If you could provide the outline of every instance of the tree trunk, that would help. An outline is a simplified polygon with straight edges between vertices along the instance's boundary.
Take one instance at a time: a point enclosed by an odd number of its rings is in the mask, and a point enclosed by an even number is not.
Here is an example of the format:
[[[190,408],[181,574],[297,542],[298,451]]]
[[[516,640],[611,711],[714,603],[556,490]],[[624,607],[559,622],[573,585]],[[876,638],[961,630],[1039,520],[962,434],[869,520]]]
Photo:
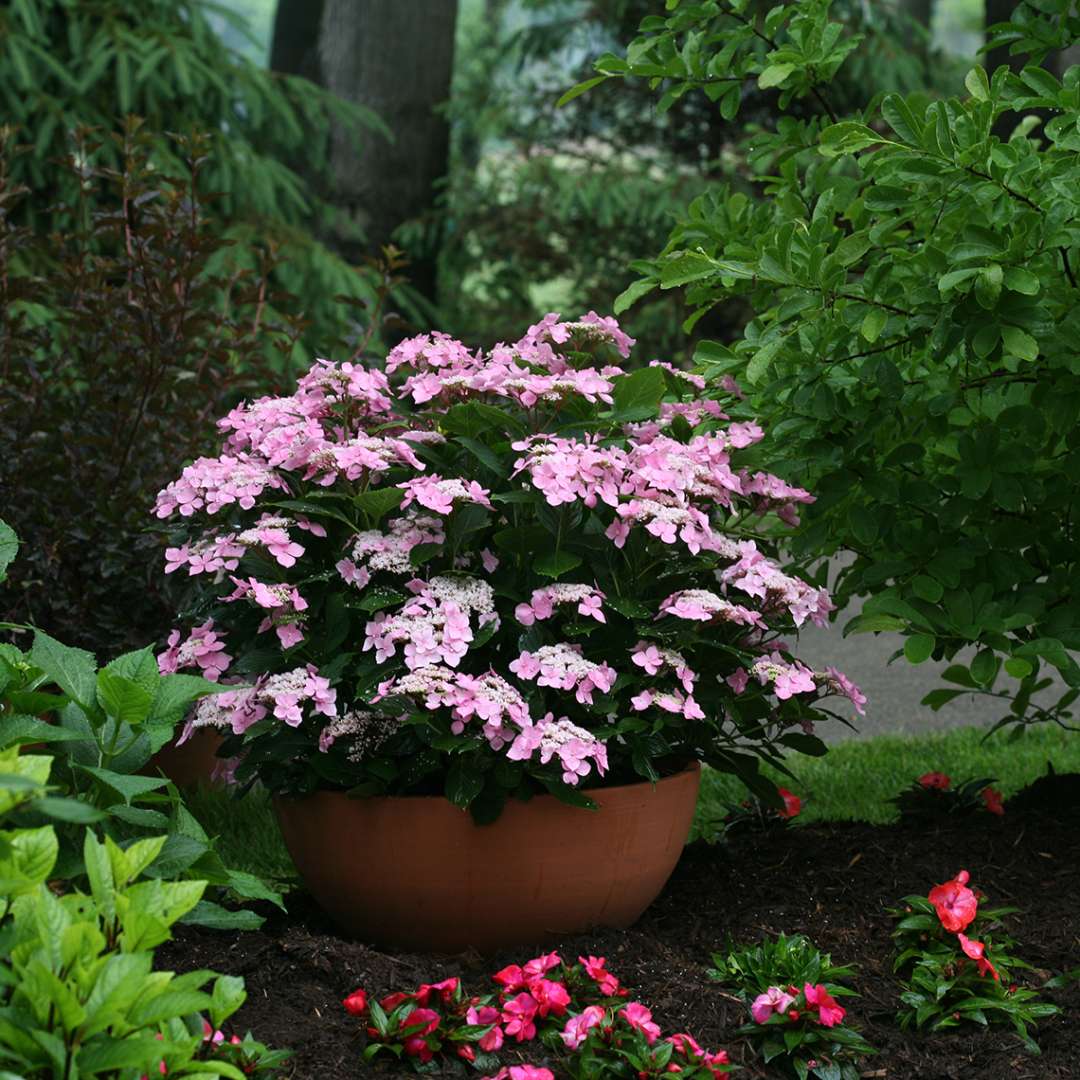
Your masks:
[[[425,216],[434,206],[437,186],[448,167],[449,127],[437,107],[449,98],[457,11],[457,0],[279,0],[270,63],[275,70],[307,76],[345,100],[374,110],[393,133],[392,145],[375,135],[358,147],[353,132],[337,127],[332,136],[330,187],[326,199],[340,211],[328,240],[351,263],[379,250],[402,223]],[[430,299],[435,300],[436,260],[432,252],[413,258],[407,272],[415,288]]]
[[[905,7],[907,13],[914,22],[922,26],[929,35],[935,4],[934,0],[907,0]]]
[[[989,27],[998,23],[1008,21],[1017,6],[1018,0],[985,0],[985,26]],[[988,75],[992,76],[993,72],[1002,65],[1008,65],[1015,71],[1019,71],[1023,66],[1025,57],[1019,56],[1010,56],[1007,46],[988,52],[985,61]]]

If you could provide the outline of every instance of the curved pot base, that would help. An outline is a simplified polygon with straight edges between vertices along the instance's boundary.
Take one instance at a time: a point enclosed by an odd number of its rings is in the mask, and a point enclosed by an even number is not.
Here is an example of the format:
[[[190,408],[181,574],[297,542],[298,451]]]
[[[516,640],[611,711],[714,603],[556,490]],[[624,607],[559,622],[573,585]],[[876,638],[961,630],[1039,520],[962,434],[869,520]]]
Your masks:
[[[601,809],[592,811],[571,807],[548,795],[523,802],[512,799],[494,825],[476,826],[469,815],[444,799],[423,797],[350,799],[342,793],[321,792],[303,799],[275,798],[279,821],[289,852],[314,898],[348,934],[370,943],[422,951],[457,952],[471,947],[485,952],[507,946],[531,944],[594,927],[624,928],[634,923],[659,894],[679,859],[692,821],[701,771],[697,765],[653,785],[644,783],[589,792]]]

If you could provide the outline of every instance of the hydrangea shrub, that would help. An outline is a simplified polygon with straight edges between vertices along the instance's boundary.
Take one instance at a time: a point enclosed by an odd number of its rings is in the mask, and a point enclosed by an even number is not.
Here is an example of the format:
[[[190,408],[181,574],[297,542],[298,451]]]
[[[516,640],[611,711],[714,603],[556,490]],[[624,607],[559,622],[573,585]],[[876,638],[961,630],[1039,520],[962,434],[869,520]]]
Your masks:
[[[388,353],[383,370],[318,360],[291,395],[245,402],[220,420],[222,454],[193,462],[159,495],[155,513],[173,527],[165,571],[191,580],[191,602],[160,660],[162,670],[197,670],[224,689],[199,703],[189,725],[227,728],[239,780],[260,777],[272,790],[300,794],[325,786],[365,794],[442,793],[483,821],[497,814],[506,797],[544,789],[584,805],[588,786],[662,777],[698,760],[737,773],[772,799],[776,789],[757,775],[760,758],[776,761],[786,748],[822,753],[813,725],[828,712],[821,699],[838,693],[861,711],[865,698],[838,670],[815,671],[792,656],[785,639],[808,621],[824,625],[832,606],[827,593],[784,571],[755,534],[759,523],[793,522],[811,495],[741,461],[764,434],[758,423],[729,420],[724,400],[705,396],[703,380],[659,362],[627,372],[633,343],[612,319],[590,314],[573,323],[549,314],[515,343],[476,352],[438,332],[404,341]]]

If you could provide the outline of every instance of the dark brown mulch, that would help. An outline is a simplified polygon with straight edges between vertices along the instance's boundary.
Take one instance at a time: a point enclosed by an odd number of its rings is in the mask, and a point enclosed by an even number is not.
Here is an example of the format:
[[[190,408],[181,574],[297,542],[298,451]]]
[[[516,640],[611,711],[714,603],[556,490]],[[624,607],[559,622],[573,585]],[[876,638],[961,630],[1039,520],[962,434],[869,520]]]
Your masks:
[[[1037,967],[1036,981],[1080,964],[1080,819],[1011,812],[1005,819],[944,823],[933,827],[813,826],[737,836],[728,846],[688,848],[664,894],[632,930],[585,934],[557,943],[567,958],[586,953],[608,957],[609,967],[649,1005],[665,1032],[690,1030],[705,1047],[726,1047],[748,1077],[766,1076],[731,1033],[746,1019],[744,1010],[705,977],[710,957],[729,937],[745,943],[779,931],[806,933],[838,962],[856,964],[858,976],[850,1017],[881,1052],[862,1064],[863,1076],[888,1080],[1063,1080],[1080,1076],[1080,1010],[1075,1003],[1079,985],[1045,995],[1065,1010],[1036,1031],[1043,1055],[1030,1056],[1007,1028],[933,1034],[900,1032],[892,1020],[899,994],[890,973],[890,921],[884,911],[906,894],[921,893],[965,867],[991,902],[1022,908],[1011,929],[1019,943],[1018,954]],[[305,1080],[342,1080],[374,1074],[361,1063],[358,1025],[341,1010],[339,1000],[358,985],[379,994],[461,974],[479,993],[489,989],[485,974],[535,954],[527,948],[494,957],[389,955],[343,939],[295,893],[290,917],[271,919],[261,931],[232,936],[184,927],[161,953],[161,963],[181,969],[206,967],[246,977],[250,998],[236,1020],[265,1043],[294,1048],[293,1076]],[[432,882],[432,903],[438,903],[438,882]]]

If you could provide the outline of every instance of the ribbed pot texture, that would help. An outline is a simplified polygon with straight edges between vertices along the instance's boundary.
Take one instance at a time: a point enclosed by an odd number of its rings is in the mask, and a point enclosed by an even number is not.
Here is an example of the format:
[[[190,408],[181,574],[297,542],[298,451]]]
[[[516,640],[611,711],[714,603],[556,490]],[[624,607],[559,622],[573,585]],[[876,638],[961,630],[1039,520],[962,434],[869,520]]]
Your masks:
[[[593,927],[628,928],[659,894],[679,859],[692,822],[701,772],[696,764],[653,785],[646,782],[589,792],[600,808],[594,811],[571,807],[548,795],[525,802],[512,799],[494,825],[476,826],[469,815],[441,797],[376,797],[352,799],[339,792],[321,792],[298,799],[278,797],[274,802],[286,845],[307,886],[319,904],[351,936],[372,944],[419,951],[456,952],[471,948],[487,953],[503,947],[539,944]]]

